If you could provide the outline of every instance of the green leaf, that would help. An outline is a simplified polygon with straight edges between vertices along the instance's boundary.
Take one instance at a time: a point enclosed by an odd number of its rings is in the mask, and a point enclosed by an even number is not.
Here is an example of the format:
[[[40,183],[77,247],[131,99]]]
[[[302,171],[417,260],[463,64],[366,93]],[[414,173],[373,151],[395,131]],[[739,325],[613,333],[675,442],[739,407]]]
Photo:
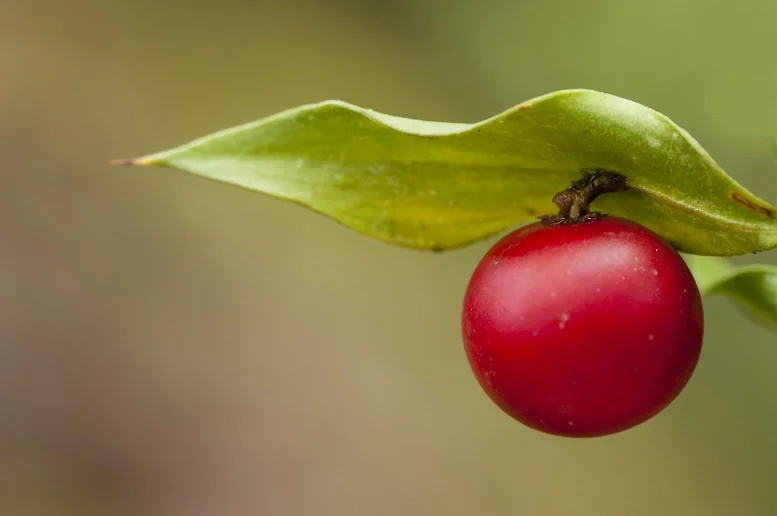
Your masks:
[[[682,251],[706,255],[735,255],[777,247],[775,209],[727,176],[693,138],[663,115],[634,102],[591,90],[564,90],[530,100],[483,122],[472,124],[428,122],[390,116],[335,100],[298,107],[259,121],[222,131],[173,149],[117,164],[167,166],[304,205],[364,234],[392,244],[418,249],[445,250],[477,242],[544,214],[554,214],[553,194],[566,188],[588,168],[601,168],[625,175],[629,187],[626,191],[600,196],[591,208],[635,220],[660,234]]]
[[[735,301],[740,308],[751,320],[777,332],[777,267],[766,265],[752,265],[735,267],[723,259],[710,256],[704,256],[684,255],[685,259],[692,271],[702,294],[709,294],[726,295]]]

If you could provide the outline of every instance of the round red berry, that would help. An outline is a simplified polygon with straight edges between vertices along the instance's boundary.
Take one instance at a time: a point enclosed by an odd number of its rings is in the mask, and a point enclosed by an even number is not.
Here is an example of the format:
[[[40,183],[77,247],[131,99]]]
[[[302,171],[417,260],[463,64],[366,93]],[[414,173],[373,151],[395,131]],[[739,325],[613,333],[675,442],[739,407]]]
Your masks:
[[[686,386],[698,362],[702,348],[703,316],[701,297],[693,277],[680,255],[657,235],[638,224],[610,216],[600,216],[591,220],[558,224],[539,222],[516,230],[499,241],[478,264],[467,289],[463,309],[463,336],[469,362],[482,388],[499,407],[515,419],[537,430],[562,436],[593,437],[623,431],[646,421],[669,405]]]

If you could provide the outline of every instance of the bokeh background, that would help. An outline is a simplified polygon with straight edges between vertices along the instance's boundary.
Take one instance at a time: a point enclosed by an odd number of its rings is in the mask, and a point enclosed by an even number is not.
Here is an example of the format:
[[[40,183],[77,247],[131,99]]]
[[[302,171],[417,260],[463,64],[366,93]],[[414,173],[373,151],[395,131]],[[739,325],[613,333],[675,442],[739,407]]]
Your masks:
[[[674,405],[646,425],[610,438],[578,441],[547,437],[514,423],[485,398],[467,367],[458,330],[460,302],[470,272],[491,242],[445,255],[426,255],[377,243],[295,206],[170,170],[109,168],[108,159],[140,155],[303,103],[337,98],[396,115],[446,121],[478,121],[529,98],[561,88],[587,87],[628,97],[664,112],[692,133],[733,176],[766,199],[777,199],[777,174],[770,147],[777,128],[777,3],[770,1],[652,0],[533,1],[395,0],[221,0],[0,0],[0,485],[0,516],[38,516],[410,516],[459,515],[598,516],[777,515],[777,343],[774,335],[750,324],[724,299],[708,298],[706,350],[693,381]],[[777,263],[775,252],[736,260]]]

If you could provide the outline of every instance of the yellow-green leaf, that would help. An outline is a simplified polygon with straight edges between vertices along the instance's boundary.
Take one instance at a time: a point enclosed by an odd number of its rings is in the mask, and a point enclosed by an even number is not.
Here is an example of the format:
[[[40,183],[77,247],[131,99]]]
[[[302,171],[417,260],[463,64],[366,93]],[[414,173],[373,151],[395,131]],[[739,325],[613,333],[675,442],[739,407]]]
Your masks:
[[[751,320],[777,332],[777,267],[766,265],[752,265],[735,267],[723,259],[710,256],[703,256],[685,255],[685,259],[692,271],[699,287],[703,294],[724,295],[730,297]]]
[[[304,205],[370,237],[405,247],[436,250],[457,248],[492,236],[516,225],[557,210],[551,198],[581,176],[582,169],[599,168],[625,175],[629,189],[601,196],[591,208],[632,219],[657,232],[684,252],[707,255],[735,255],[777,247],[777,222],[774,208],[729,177],[692,137],[662,114],[634,102],[591,90],[565,90],[539,97],[477,124],[461,124],[430,122],[395,117],[336,101],[301,106],[253,123],[221,131],[179,147],[121,163],[167,166]]]

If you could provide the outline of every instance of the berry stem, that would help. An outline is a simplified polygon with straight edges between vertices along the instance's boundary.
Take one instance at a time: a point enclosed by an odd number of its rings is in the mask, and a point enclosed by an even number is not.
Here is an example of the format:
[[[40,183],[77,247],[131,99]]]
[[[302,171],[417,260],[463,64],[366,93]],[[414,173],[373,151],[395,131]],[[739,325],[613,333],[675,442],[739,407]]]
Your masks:
[[[573,182],[571,187],[556,194],[552,200],[560,210],[557,215],[542,217],[545,221],[555,224],[587,220],[598,217],[600,214],[596,212],[589,212],[588,208],[591,202],[602,194],[614,192],[626,189],[626,178],[617,173],[600,169],[584,169],[582,179]]]

